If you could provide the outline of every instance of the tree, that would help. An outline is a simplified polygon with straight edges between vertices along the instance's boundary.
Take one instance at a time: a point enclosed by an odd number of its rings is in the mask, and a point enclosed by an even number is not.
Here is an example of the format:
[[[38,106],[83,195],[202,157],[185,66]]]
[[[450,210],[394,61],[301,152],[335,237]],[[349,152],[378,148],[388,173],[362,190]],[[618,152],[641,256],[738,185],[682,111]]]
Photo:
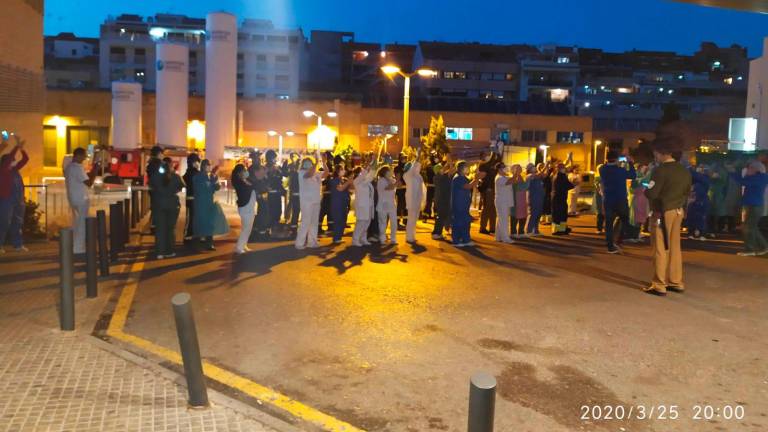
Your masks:
[[[427,159],[432,153],[436,154],[438,158],[442,158],[446,154],[450,153],[450,149],[447,144],[446,130],[442,114],[436,118],[431,116],[429,131],[427,135],[421,137],[420,141],[422,148],[421,157]]]
[[[350,158],[354,152],[354,147],[348,142],[342,142],[336,137],[334,148],[332,152],[333,156],[342,156],[346,160]]]

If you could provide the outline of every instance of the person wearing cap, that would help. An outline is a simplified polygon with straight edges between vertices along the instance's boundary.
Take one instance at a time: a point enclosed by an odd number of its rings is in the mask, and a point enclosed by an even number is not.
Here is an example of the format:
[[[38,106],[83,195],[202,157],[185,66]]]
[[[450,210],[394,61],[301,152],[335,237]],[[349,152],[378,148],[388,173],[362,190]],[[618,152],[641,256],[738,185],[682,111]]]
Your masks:
[[[645,193],[653,213],[651,222],[654,275],[650,285],[644,291],[650,294],[662,296],[666,295],[667,291],[683,292],[684,288],[682,258],[680,239],[680,233],[684,215],[684,210],[691,190],[692,182],[691,172],[673,158],[672,143],[667,139],[656,143],[654,147],[654,157],[658,165],[653,171]]]
[[[185,201],[186,215],[186,223],[184,233],[184,242],[187,243],[192,241],[195,236],[194,231],[194,178],[200,171],[200,157],[198,153],[192,153],[187,156],[187,168],[185,173],[183,176],[183,181],[186,187]]]
[[[421,213],[422,203],[424,196],[424,190],[423,192],[424,182],[421,173],[421,165],[419,158],[421,149],[417,149],[415,159],[404,166],[403,179],[406,185],[406,193],[405,197],[406,201],[407,216],[406,231],[406,241],[410,243],[416,242],[416,226]]]

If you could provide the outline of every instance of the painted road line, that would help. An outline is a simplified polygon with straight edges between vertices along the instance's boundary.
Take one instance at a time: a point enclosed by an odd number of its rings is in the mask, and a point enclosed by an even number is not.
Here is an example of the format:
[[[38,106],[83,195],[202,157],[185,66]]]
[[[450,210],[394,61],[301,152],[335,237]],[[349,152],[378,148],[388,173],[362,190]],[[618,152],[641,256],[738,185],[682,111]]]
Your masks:
[[[320,427],[324,430],[330,432],[365,432],[349,424],[292,399],[273,390],[208,362],[203,360],[203,368],[205,376],[211,379],[241,392],[260,401],[286,412],[292,416]],[[132,265],[129,272],[129,282],[124,286],[107,330],[107,335],[137,347],[178,365],[182,365],[182,359],[178,352],[161,346],[140,337],[126,333],[124,329],[136,292],[141,272],[144,267],[144,261],[139,258]]]

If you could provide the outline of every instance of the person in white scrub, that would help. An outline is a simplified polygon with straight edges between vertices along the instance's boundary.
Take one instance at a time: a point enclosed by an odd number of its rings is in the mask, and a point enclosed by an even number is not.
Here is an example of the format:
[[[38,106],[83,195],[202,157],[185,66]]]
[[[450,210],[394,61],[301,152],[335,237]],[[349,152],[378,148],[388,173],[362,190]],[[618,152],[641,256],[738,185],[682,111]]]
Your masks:
[[[379,231],[380,243],[384,244],[387,239],[386,232],[387,226],[389,223],[390,231],[389,240],[390,244],[397,245],[396,237],[397,223],[396,199],[395,195],[397,184],[393,171],[389,166],[384,166],[378,172],[377,190],[378,194],[378,203],[376,208],[379,225]]]
[[[329,173],[328,167],[323,163],[323,170],[317,171],[317,161],[323,161],[318,150],[315,160],[309,157],[305,157],[300,164],[299,179],[300,222],[295,243],[295,247],[300,250],[306,247],[314,248],[318,247],[317,231],[320,209],[322,184],[323,180]]]
[[[404,168],[403,179],[406,185],[406,206],[408,214],[406,229],[406,241],[410,243],[416,242],[415,234],[417,222],[421,213],[424,194],[424,182],[421,173],[421,164],[419,161],[420,149],[419,149],[413,162],[407,163]]]
[[[495,181],[495,191],[494,202],[497,212],[497,216],[495,230],[495,240],[504,243],[514,243],[509,234],[511,209],[515,205],[514,201],[513,178],[509,176],[509,167],[500,161],[496,166],[497,174]]]
[[[72,160],[65,168],[64,173],[67,196],[70,205],[72,216],[73,238],[74,243],[73,250],[75,255],[85,254],[85,224],[89,209],[89,189],[93,183],[93,177],[86,174],[83,164],[87,157],[85,149],[81,148],[76,148],[73,153]]]
[[[373,161],[368,168],[357,167],[354,171],[354,178],[353,182],[355,193],[355,201],[354,206],[356,219],[352,242],[353,246],[362,246],[371,244],[367,238],[367,231],[374,216],[375,209],[374,202],[374,187],[372,183],[376,170],[376,161]]]

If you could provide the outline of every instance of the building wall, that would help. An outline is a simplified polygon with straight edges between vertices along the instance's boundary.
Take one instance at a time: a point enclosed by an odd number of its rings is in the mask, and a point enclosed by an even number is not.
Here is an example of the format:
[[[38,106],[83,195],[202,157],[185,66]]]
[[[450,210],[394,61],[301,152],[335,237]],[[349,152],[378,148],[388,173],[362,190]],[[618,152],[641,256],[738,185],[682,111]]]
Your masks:
[[[26,140],[26,149],[30,157],[29,166],[21,173],[30,181],[36,180],[31,174],[39,171],[42,165],[42,130],[41,126],[44,106],[43,46],[43,0],[3,0],[3,7],[4,16],[13,18],[4,20],[0,28],[0,104],[0,128],[17,134]]]
[[[762,56],[751,61],[748,86],[748,93],[746,107],[746,117],[758,118],[757,145],[757,149],[768,149],[768,36],[764,41],[764,50]]]

